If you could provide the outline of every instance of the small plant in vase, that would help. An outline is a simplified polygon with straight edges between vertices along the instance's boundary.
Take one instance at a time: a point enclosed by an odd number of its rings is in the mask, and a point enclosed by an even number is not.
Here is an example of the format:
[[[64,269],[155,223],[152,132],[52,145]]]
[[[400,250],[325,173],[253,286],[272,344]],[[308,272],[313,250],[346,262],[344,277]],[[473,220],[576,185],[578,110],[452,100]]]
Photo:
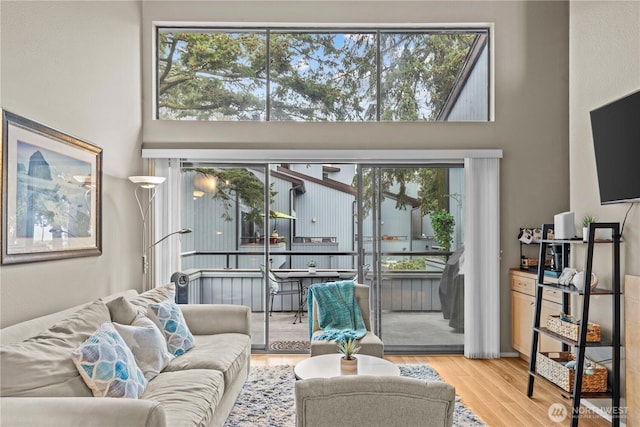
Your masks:
[[[592,216],[588,215],[583,218],[583,241],[587,242],[589,237],[588,235],[589,231],[589,227],[591,223],[595,223],[598,219]]]
[[[311,261],[307,264],[309,273],[315,273],[316,271],[316,263],[315,261]]]
[[[348,339],[343,341],[338,344],[338,352],[342,354],[342,358],[340,359],[341,367],[342,371],[349,372],[353,372],[357,371],[357,360],[355,354],[360,350],[360,346],[357,345],[357,341],[352,339]]]

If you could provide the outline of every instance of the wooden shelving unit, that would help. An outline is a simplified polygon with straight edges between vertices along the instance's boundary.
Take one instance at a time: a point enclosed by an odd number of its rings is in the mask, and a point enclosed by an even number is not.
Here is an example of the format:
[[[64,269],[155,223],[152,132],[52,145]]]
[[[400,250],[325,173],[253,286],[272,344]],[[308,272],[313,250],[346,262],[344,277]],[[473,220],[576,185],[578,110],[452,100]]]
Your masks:
[[[580,244],[588,246],[584,268],[584,282],[581,290],[572,285],[566,286],[555,283],[549,283],[549,279],[545,276],[543,267],[538,269],[534,322],[529,366],[528,397],[532,397],[536,377],[554,385],[564,395],[572,400],[571,427],[578,427],[580,415],[580,403],[582,398],[611,398],[612,426],[618,427],[620,423],[620,342],[621,315],[620,228],[619,223],[591,223],[589,229],[588,243],[577,240],[541,240],[540,245],[539,266],[544,265],[543,261],[549,245],[575,245]],[[578,340],[573,340],[557,334],[540,325],[541,318],[542,296],[544,288],[562,291],[564,295],[577,294],[583,296],[582,301],[577,308],[580,312],[580,324]],[[541,334],[559,341],[565,346],[575,348],[576,362],[573,391],[569,393],[536,372],[538,342]],[[612,370],[608,381],[610,386],[606,392],[581,392],[585,365],[585,352],[588,347],[610,347],[612,352]],[[610,295],[612,300],[612,336],[597,342],[586,342],[589,315],[590,297],[596,295]],[[612,254],[612,290],[590,289],[595,244],[606,244],[611,246]],[[595,240],[596,230],[611,230],[611,240]],[[543,236],[546,236],[548,230],[554,226],[546,223],[543,227]]]

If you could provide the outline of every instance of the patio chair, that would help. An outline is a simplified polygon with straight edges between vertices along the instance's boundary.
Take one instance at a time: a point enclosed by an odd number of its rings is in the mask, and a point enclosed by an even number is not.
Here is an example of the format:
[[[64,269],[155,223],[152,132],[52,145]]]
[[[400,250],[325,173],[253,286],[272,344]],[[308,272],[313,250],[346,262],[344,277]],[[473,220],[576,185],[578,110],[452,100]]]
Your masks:
[[[298,307],[295,314],[293,324],[296,324],[297,321],[301,322],[303,313],[303,295],[302,286],[299,279],[288,279],[280,278],[275,275],[268,269],[264,265],[260,265],[260,269],[263,276],[268,281],[270,292],[269,316],[271,316],[273,309],[273,301],[275,296],[294,295],[298,295]],[[290,287],[289,289],[283,289],[281,285],[289,283]]]
[[[331,427],[339,425],[376,427],[397,426],[452,427],[455,405],[455,389],[452,385],[439,381],[434,381],[398,376],[384,376],[353,375],[327,378],[312,378],[295,381],[296,427]]]
[[[356,284],[354,288],[355,298],[361,311],[366,330],[365,336],[358,340],[358,344],[361,348],[359,353],[382,358],[384,354],[384,345],[381,339],[373,333],[371,328],[370,291],[369,286],[361,284]],[[311,340],[310,355],[311,357],[324,354],[333,354],[337,353],[337,343],[334,341],[318,340]],[[312,334],[317,335],[323,332],[319,325],[318,316],[318,308],[316,299],[313,298],[312,318],[308,321],[312,322]]]

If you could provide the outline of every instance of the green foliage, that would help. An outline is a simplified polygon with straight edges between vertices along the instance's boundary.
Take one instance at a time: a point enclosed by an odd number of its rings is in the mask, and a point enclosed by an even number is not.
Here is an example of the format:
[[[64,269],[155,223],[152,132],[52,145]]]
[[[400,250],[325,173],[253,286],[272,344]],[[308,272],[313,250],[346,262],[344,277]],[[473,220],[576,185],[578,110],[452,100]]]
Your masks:
[[[398,261],[393,263],[389,263],[387,267],[390,270],[425,270],[425,264],[426,258],[421,257],[419,258],[409,259]]]
[[[588,215],[583,218],[583,226],[585,227],[589,227],[590,224],[596,222],[597,220],[597,218],[593,216]]]
[[[445,209],[448,205],[448,198],[445,192],[447,185],[447,168],[412,168],[394,168],[382,169],[378,178],[382,191],[382,199],[384,200],[385,194],[394,196],[396,200],[396,209],[406,210],[408,204],[417,203],[420,207],[423,216],[433,211]],[[372,204],[374,190],[372,184],[373,178],[371,168],[364,168],[363,173],[363,203],[365,216],[369,214]],[[418,200],[413,199],[406,194],[408,183],[416,183],[418,187]],[[352,183],[353,189],[357,188],[357,175]],[[391,188],[395,185],[399,186],[395,192],[391,194]]]
[[[222,217],[227,221],[232,221],[232,217],[230,211],[236,201],[238,201],[245,205],[249,210],[246,217],[247,220],[255,223],[262,227],[264,223],[263,211],[264,197],[264,183],[248,170],[244,168],[230,168],[226,169],[206,168],[188,168],[184,170],[194,171],[199,174],[210,177],[215,177],[218,183],[217,190],[211,195],[212,199],[220,201],[223,207]],[[270,197],[273,199],[277,192],[270,190]]]
[[[269,68],[266,63],[267,36],[265,32],[160,32],[158,38],[158,109],[162,119],[224,120],[266,120],[266,98],[267,76],[270,80],[271,120],[342,121],[376,120],[375,108],[380,108],[381,120],[436,120],[452,88],[476,36],[468,33],[382,33],[380,86],[382,105],[375,104],[378,81],[376,66],[377,51],[375,33],[350,33],[345,37],[336,37],[335,33],[273,32],[269,35],[270,59]]]
[[[450,251],[453,238],[453,233],[455,225],[455,221],[452,215],[448,212],[443,210],[430,213],[433,228],[436,238],[443,251]]]
[[[338,352],[342,354],[345,359],[350,360],[354,358],[354,355],[358,353],[361,347],[357,345],[357,341],[352,339],[347,339],[349,340],[344,340],[338,343]]]

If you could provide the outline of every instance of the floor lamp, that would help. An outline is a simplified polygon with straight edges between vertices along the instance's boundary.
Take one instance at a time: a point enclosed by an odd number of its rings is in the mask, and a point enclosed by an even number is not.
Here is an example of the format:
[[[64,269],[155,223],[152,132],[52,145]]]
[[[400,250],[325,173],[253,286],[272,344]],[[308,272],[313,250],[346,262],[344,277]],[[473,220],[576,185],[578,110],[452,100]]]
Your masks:
[[[147,221],[150,208],[153,201],[157,193],[157,186],[163,183],[166,179],[165,177],[151,176],[130,176],[129,180],[135,184],[134,194],[140,211],[142,222],[142,246],[143,250],[142,257],[143,291],[148,290],[149,286],[147,276],[148,270],[147,251],[156,244],[150,245],[147,244]],[[145,188],[151,192],[145,207],[141,201],[140,194]]]

